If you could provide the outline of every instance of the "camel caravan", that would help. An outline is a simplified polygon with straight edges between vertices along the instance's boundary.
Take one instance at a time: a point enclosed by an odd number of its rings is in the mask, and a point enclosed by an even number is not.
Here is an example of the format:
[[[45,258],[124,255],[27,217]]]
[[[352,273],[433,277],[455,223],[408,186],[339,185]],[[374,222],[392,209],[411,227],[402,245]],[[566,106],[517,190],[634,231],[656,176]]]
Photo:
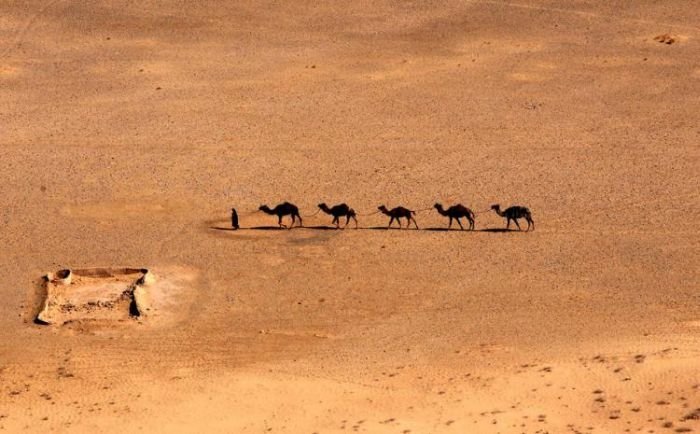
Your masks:
[[[412,222],[416,230],[420,229],[415,218],[416,213],[429,210],[433,208],[441,215],[449,219],[447,230],[451,229],[454,220],[458,223],[460,230],[466,230],[460,219],[465,219],[468,224],[468,229],[472,232],[475,228],[476,215],[484,212],[493,211],[498,215],[506,219],[506,230],[510,230],[511,221],[515,224],[519,232],[523,230],[517,220],[524,219],[527,223],[526,233],[536,228],[529,208],[522,206],[512,206],[502,211],[499,204],[494,204],[489,209],[476,213],[469,208],[461,204],[456,204],[445,209],[442,204],[436,203],[433,207],[420,210],[413,210],[400,206],[389,209],[384,205],[380,205],[375,212],[363,215],[366,216],[381,213],[389,217],[389,223],[386,229],[391,228],[395,220],[400,230],[402,228],[401,219],[407,220],[405,228],[409,228]],[[297,206],[289,202],[284,202],[272,208],[266,205],[261,205],[257,211],[277,217],[279,228],[292,229],[298,220],[297,227],[303,227],[303,221]],[[358,215],[354,209],[344,203],[330,207],[325,203],[319,203],[317,213],[322,212],[333,217],[332,222],[336,229],[343,229],[348,226],[351,220],[355,222],[355,229],[358,229]],[[235,208],[231,208],[231,222],[233,230],[240,229],[238,214]],[[287,215],[292,219],[289,226],[284,224],[282,219]],[[341,227],[340,218],[345,218],[345,224]]]

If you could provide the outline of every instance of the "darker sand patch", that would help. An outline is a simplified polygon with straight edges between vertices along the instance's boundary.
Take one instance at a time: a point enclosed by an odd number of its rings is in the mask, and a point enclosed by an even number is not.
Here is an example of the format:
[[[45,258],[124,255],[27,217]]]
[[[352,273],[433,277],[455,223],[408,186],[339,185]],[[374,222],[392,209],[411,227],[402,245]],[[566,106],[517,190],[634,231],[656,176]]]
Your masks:
[[[676,43],[678,41],[677,37],[671,35],[667,33],[665,34],[659,35],[653,38],[657,42],[669,45]]]

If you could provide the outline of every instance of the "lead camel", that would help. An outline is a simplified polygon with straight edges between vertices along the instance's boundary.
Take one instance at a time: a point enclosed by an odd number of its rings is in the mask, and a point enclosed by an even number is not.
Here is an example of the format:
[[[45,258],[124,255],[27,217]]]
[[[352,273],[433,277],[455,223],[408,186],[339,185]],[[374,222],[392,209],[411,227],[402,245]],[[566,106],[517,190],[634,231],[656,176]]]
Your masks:
[[[302,218],[300,216],[298,207],[288,202],[284,202],[274,207],[276,208],[271,209],[266,205],[260,205],[259,210],[267,214],[272,215],[276,215],[278,218],[278,223],[280,227],[286,227],[282,222],[283,216],[290,215],[292,219],[291,225],[289,227],[290,230],[293,226],[297,218],[299,219],[299,227],[303,226]]]

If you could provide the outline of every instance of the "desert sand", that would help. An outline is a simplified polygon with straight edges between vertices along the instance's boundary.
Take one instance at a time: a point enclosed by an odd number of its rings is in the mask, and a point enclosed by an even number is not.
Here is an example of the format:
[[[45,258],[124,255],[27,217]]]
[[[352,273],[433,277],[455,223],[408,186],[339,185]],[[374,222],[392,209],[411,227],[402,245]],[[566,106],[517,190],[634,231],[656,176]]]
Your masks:
[[[0,432],[438,433],[655,433],[700,432],[700,67],[700,8],[696,1],[483,1],[411,2],[42,1],[0,2]],[[35,325],[45,273],[93,267],[132,267],[185,272],[191,284],[169,304],[177,313],[167,325],[142,318]],[[378,230],[389,222],[383,215],[360,216],[360,230],[256,230],[251,227],[276,226],[276,218],[254,212],[262,203],[273,206],[285,199],[299,205],[307,227],[330,226],[331,217],[316,213],[316,204],[346,202],[363,215],[383,204],[418,209],[461,202],[479,212],[494,204],[529,206],[538,228],[533,232],[498,232],[505,220],[490,212],[477,214],[476,231]],[[421,229],[445,228],[448,220],[430,209],[415,215]],[[242,230],[228,231],[230,207],[238,208]]]

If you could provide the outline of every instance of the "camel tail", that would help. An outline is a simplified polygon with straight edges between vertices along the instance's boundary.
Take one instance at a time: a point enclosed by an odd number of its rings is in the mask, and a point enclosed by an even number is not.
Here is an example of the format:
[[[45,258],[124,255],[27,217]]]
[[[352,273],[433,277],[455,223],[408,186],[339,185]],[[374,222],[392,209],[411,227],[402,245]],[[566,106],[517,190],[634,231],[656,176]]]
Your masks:
[[[411,214],[415,215],[417,213],[415,212],[417,211],[409,210]]]

